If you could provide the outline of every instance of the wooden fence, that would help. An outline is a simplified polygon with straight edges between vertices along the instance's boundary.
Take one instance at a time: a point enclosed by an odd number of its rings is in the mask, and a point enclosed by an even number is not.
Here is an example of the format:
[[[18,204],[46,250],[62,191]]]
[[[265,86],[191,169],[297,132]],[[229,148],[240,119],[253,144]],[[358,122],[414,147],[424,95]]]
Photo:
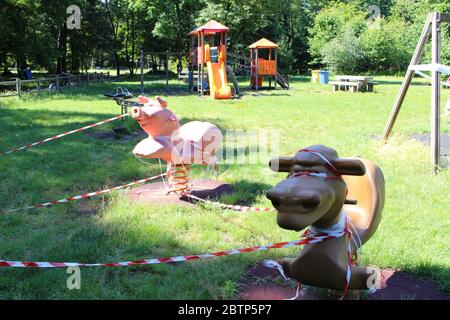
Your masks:
[[[0,97],[16,96],[20,96],[25,93],[44,91],[59,91],[60,89],[69,88],[73,86],[78,86],[83,83],[92,83],[104,81],[111,81],[116,79],[118,77],[112,77],[109,72],[105,73],[101,72],[101,73],[82,74],[78,75],[64,74],[49,78],[41,78],[29,80],[24,80],[18,79],[11,81],[6,81],[0,82]]]

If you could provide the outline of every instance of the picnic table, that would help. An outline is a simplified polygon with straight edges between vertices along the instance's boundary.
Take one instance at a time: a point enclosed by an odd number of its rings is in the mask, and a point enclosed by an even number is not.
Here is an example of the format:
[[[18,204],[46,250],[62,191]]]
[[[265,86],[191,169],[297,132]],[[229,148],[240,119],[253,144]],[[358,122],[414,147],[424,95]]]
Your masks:
[[[340,75],[335,77],[337,81],[331,81],[330,83],[333,87],[333,91],[344,90],[342,91],[347,91],[351,89],[353,93],[354,92],[363,91],[372,92],[373,88],[376,83],[371,81],[374,78],[371,76],[360,76],[344,75]]]

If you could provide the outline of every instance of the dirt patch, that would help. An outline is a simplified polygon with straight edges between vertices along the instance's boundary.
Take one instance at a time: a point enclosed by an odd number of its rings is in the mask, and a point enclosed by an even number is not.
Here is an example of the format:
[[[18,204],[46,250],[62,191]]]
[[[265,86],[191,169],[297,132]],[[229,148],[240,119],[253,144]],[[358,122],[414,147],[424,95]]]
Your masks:
[[[443,156],[447,156],[450,150],[450,135],[445,133],[440,135],[440,141],[441,153]],[[430,145],[430,134],[428,133],[412,133],[411,135],[410,133],[410,138],[418,141],[426,145]]]
[[[130,134],[126,134],[121,130],[117,130],[111,129],[113,130],[99,130],[87,132],[88,133],[85,134],[94,139],[110,141],[115,140],[130,141],[137,140],[141,140],[148,137],[148,135],[143,131],[136,131]]]
[[[127,197],[133,202],[137,202],[155,204],[176,204],[191,205],[196,202],[184,196],[177,194],[168,194],[166,184],[167,186],[167,180],[166,183],[162,182],[150,183],[126,192]],[[226,194],[230,194],[234,192],[233,187],[229,184],[225,184],[217,181],[206,179],[196,179],[189,182],[191,194],[202,199],[214,199]]]
[[[415,277],[399,270],[383,269],[381,271],[380,288],[374,294],[369,294],[365,292],[352,291],[344,298],[347,300],[436,300],[450,300],[450,295],[440,292],[437,284],[431,281]],[[238,297],[243,300],[281,300],[294,298],[296,294],[296,285],[294,280],[286,280],[281,276],[277,270],[267,268],[261,263],[248,269],[241,283],[241,290]],[[302,286],[300,293],[296,300],[336,300],[340,298],[341,292],[333,290],[328,290],[306,286]]]
[[[89,137],[100,140],[114,140],[116,136],[116,133],[112,130],[97,130],[95,131],[91,131],[86,133]]]
[[[96,214],[98,211],[98,207],[92,206],[93,205],[87,202],[80,202],[78,205],[78,214],[81,216],[88,216]]]

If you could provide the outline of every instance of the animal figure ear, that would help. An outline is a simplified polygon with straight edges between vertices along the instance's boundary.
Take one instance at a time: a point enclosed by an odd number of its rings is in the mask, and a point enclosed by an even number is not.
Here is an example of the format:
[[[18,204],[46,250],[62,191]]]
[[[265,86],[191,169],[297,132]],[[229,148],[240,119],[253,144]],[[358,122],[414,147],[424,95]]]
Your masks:
[[[270,160],[269,165],[269,166],[273,171],[278,172],[290,172],[294,159],[293,157],[275,157]]]
[[[331,161],[331,162],[336,168],[340,174],[344,175],[348,175],[361,176],[365,174],[366,170],[365,166],[364,166],[363,162],[357,159],[345,158],[339,158]]]
[[[158,105],[159,103],[159,106],[163,108],[167,108],[168,106],[168,102],[160,97],[161,96],[156,96],[156,101]]]
[[[143,96],[139,96],[138,98],[138,102],[142,104],[147,104],[147,103],[151,102],[151,99],[147,97]]]

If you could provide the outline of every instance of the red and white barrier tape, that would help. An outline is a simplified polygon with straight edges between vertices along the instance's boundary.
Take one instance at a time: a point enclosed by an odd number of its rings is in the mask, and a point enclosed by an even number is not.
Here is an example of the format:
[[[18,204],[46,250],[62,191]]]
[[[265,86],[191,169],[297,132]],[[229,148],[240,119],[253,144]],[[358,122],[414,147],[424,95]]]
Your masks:
[[[185,196],[192,199],[206,203],[223,208],[237,211],[248,212],[270,212],[275,211],[275,209],[267,208],[263,208],[247,206],[234,205],[230,205],[203,199],[188,193],[185,194]]]
[[[198,255],[189,255],[177,256],[166,258],[155,258],[146,260],[142,260],[107,263],[90,263],[68,262],[36,262],[14,261],[10,261],[0,260],[0,267],[36,268],[55,268],[78,267],[118,267],[142,265],[148,265],[169,263],[184,262],[193,260],[197,260],[216,257],[229,256],[243,253],[261,251],[274,249],[287,248],[295,246],[299,246],[322,241],[329,239],[336,238],[333,234],[329,236],[311,237],[300,238],[300,240],[288,242],[282,242],[273,244],[223,251]]]
[[[130,187],[137,184],[141,184],[150,181],[158,179],[163,177],[167,174],[164,173],[159,175],[147,178],[142,179],[123,185],[99,191],[78,195],[71,197],[63,199],[53,201],[29,206],[17,209],[9,210],[7,212],[15,212],[35,208],[45,207],[49,207],[55,205],[61,204],[76,200],[84,199],[118,190]]]
[[[0,157],[3,156],[13,153],[32,147],[48,142],[54,140],[58,139],[71,134],[83,131],[87,129],[99,126],[113,121],[124,117],[129,116],[129,114],[122,114],[124,115],[119,115],[115,117],[105,120],[89,125],[85,126],[81,128],[70,131],[54,136],[32,143],[23,146],[3,153],[0,153]]]
[[[309,228],[303,233],[302,238],[306,238],[310,241],[307,243],[316,243],[324,241],[329,239],[333,239],[340,238],[346,236],[348,237],[347,262],[347,267],[345,277],[345,281],[342,296],[341,294],[340,300],[343,300],[348,292],[351,278],[352,267],[355,261],[352,257],[352,251],[351,247],[352,233],[349,228],[349,222],[348,218],[344,213],[341,217],[344,223],[343,226],[338,226],[342,224],[339,221],[337,225],[332,227],[325,231],[316,231],[314,227]],[[273,269],[277,269],[286,281],[291,279],[286,276],[282,267],[277,261],[271,260],[265,260],[263,263],[264,266]],[[292,298],[286,300],[293,300],[297,299],[300,294],[301,290],[301,285],[299,282],[298,285],[295,296]],[[356,250],[359,248],[356,246]]]

